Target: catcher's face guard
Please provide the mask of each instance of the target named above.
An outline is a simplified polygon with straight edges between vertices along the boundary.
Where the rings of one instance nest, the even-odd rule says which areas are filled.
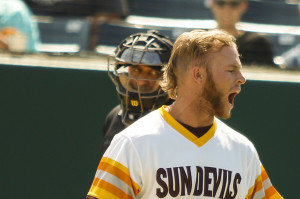
[[[135,92],[143,94],[152,93],[159,89],[159,80],[160,82],[162,76],[162,72],[160,70],[151,68],[151,67],[140,65],[122,64],[118,63],[118,66],[114,72],[117,77],[118,77],[120,82],[122,86],[123,87],[131,92]]]
[[[160,80],[162,75],[161,71],[146,66],[134,65],[121,65],[117,62],[112,64],[108,64],[108,74],[111,79],[115,85],[119,99],[121,105],[123,110],[122,117],[123,123],[127,125],[131,124],[131,123],[147,113],[157,108],[164,104],[167,98],[167,94],[163,92],[159,85]],[[112,65],[114,69],[112,71]],[[148,70],[142,70],[146,68]]]
[[[114,57],[108,57],[108,74],[115,85],[123,112],[122,115],[122,120],[125,125],[129,125],[130,124],[142,116],[153,110],[158,108],[166,102],[167,94],[163,91],[159,85],[159,81],[161,80],[162,74],[161,70],[163,65],[167,63],[171,54],[172,44],[167,38],[154,32],[149,32],[145,33],[139,33],[131,35],[127,38],[116,48]]]

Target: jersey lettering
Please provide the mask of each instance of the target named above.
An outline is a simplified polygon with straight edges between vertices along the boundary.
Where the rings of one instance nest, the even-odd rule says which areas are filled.
[[[234,172],[223,169],[219,169],[212,167],[205,167],[195,166],[194,171],[195,175],[193,176],[191,166],[187,166],[185,167],[159,168],[156,173],[156,181],[160,187],[156,189],[156,195],[160,198],[165,198],[168,194],[172,197],[185,196],[191,195],[196,196],[200,196],[202,195],[209,198],[215,198],[218,191],[220,192],[218,198],[223,199],[233,199],[237,196],[238,190],[238,184],[240,184],[242,179],[240,173],[232,174]],[[196,179],[193,182],[192,176]]]
[[[156,176],[156,180],[159,185],[160,185],[162,189],[156,189],[156,195],[160,198],[164,198],[168,193],[168,187],[167,183],[164,183],[166,182],[161,179],[167,177],[167,173],[165,169],[161,168],[160,167],[157,171]],[[162,176],[162,178],[160,177]]]

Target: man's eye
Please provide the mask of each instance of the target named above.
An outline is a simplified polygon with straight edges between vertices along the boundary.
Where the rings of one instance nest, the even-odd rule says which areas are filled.
[[[153,76],[160,76],[160,72],[156,71],[152,71],[151,74]]]
[[[131,72],[136,73],[140,73],[141,71],[141,70],[137,68],[133,68],[132,67]]]

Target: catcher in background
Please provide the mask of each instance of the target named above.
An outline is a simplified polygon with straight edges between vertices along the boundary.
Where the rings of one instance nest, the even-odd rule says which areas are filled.
[[[135,121],[153,110],[159,108],[161,105],[173,102],[159,86],[159,82],[162,77],[162,66],[166,64],[170,57],[173,44],[167,37],[154,30],[150,30],[146,33],[138,33],[130,35],[123,41],[119,45],[116,49],[112,67],[113,65],[113,73],[110,72],[111,63],[108,63],[108,73],[116,87],[117,93],[119,98],[120,104],[113,109],[107,116],[103,128],[103,134],[104,138],[102,152],[106,150],[115,134],[117,134]]]
[[[153,111],[140,119],[115,136],[102,158],[98,167],[94,180],[88,193],[89,197],[102,199],[117,198],[220,198],[251,199],[282,199],[280,195],[272,185],[254,146],[246,137],[229,127],[217,117],[225,119],[230,117],[235,98],[241,90],[241,86],[246,81],[241,71],[242,66],[239,57],[234,37],[221,30],[203,31],[198,30],[184,33],[178,37],[174,45],[170,60],[164,68],[163,80],[160,85],[175,101],[169,106],[163,106]]]

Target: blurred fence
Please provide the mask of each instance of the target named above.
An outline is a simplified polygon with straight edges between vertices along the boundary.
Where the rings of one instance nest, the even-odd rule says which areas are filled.
[[[70,53],[86,51],[95,51],[102,46],[111,46],[115,47],[118,43],[130,34],[138,32],[145,32],[149,29],[156,29],[169,36],[173,42],[181,32],[188,30],[198,28],[207,29],[215,28],[216,23],[206,0],[190,0],[186,1],[176,0],[155,0],[151,1],[139,0],[115,0],[111,2],[107,0],[103,1],[52,1],[52,4],[39,4],[35,1],[27,0],[28,3],[34,11],[40,32],[41,40],[41,44],[39,49],[43,52],[63,52]],[[278,56],[297,45],[300,40],[300,21],[296,4],[287,4],[283,1],[255,1],[249,0],[249,6],[247,11],[242,18],[241,30],[259,32],[269,38],[273,46],[274,56]],[[77,12],[88,6],[84,15]],[[135,19],[140,19],[138,24]],[[80,9],[80,4],[82,4],[82,9]],[[72,9],[72,5],[77,8]],[[148,21],[152,21],[147,25]]]

